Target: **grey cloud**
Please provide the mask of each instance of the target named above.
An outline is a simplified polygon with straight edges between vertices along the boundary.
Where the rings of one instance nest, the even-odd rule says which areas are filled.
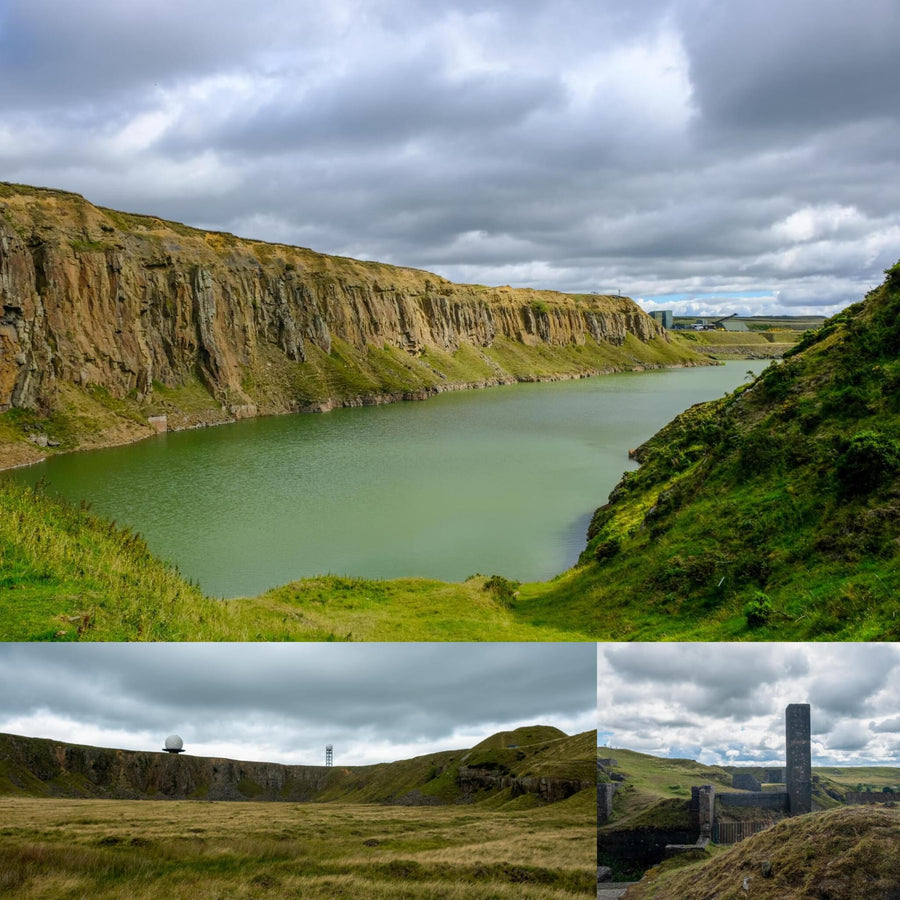
[[[880,722],[869,722],[869,728],[872,732],[881,733],[888,733],[900,735],[900,715],[892,718],[883,720]]]
[[[863,7],[849,5],[840,0],[809,0],[778,7],[750,0],[727,4],[682,4],[684,31],[690,55],[695,100],[701,111],[703,125],[733,129],[752,141],[764,132],[766,139],[783,141],[810,128],[821,128],[883,114],[893,103],[893,86],[900,76],[895,40],[900,30],[900,11],[891,0],[874,0]]]
[[[391,743],[446,738],[462,728],[554,716],[577,719],[595,708],[595,660],[592,646],[536,645],[207,645],[104,645],[42,648],[32,645],[0,645],[0,680],[9,687],[0,703],[0,712],[9,719],[39,711],[106,728],[166,730],[173,720],[193,722],[197,734],[216,738],[216,731],[257,727],[297,734],[315,725],[348,734],[364,731]]]
[[[828,310],[853,301],[900,255],[900,164],[896,152],[900,125],[891,94],[897,71],[898,12],[890,0],[874,0],[861,12],[837,0],[791,5],[745,0],[726,8],[695,0],[586,5],[577,1],[431,5],[392,0],[364,4],[290,4],[269,0],[224,14],[206,1],[177,8],[173,0],[142,8],[96,0],[69,9],[37,0],[9,6],[0,26],[0,152],[6,178],[79,191],[95,202],[322,250],[426,268],[455,278],[572,290],[620,288],[634,295],[699,293],[722,297],[708,303],[727,310],[732,292],[753,291],[777,298],[764,311]],[[783,227],[789,216],[818,210],[814,234]],[[828,223],[829,208],[856,212]]]

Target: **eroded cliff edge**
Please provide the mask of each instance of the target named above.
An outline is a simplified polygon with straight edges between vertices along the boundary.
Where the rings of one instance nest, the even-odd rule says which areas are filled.
[[[444,390],[528,380],[574,377],[634,367],[694,364],[706,359],[671,344],[662,329],[628,298],[455,284],[428,272],[331,256],[96,207],[77,194],[0,183],[0,465],[26,461],[52,450],[132,440],[153,432],[258,415],[418,398]]]
[[[0,733],[0,796],[65,797],[121,799],[182,799],[323,802],[339,800],[407,805],[433,805],[449,803],[471,803],[489,799],[510,800],[527,793],[537,803],[555,803],[595,786],[584,758],[584,746],[594,732],[535,743],[519,754],[518,765],[506,766],[483,751],[445,751],[401,761],[363,766],[333,766],[295,765],[103,748]],[[474,769],[463,764],[473,758],[487,768]],[[546,762],[542,756],[557,756]]]

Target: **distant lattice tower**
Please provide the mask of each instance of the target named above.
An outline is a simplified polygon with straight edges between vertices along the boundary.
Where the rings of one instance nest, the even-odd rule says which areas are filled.
[[[333,747],[331,744],[327,744],[325,750],[325,764],[327,768],[333,766]]]
[[[165,741],[164,751],[171,754],[178,754],[184,752],[183,747],[183,742],[180,736],[174,734],[168,736]]]

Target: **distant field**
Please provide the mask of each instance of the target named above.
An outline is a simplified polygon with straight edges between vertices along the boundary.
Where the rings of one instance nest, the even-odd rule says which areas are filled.
[[[737,316],[734,321],[744,323],[750,331],[765,331],[773,329],[785,329],[798,332],[819,328],[825,320],[825,316],[749,316],[745,317]],[[674,323],[681,325],[691,325],[698,321],[698,317],[682,316],[674,316]]]
[[[565,802],[519,812],[452,807],[394,807],[352,804],[240,803],[189,801],[61,800],[1,799],[0,811],[0,895],[18,898],[227,898],[281,897],[415,898],[557,900],[594,894],[596,873],[594,791],[585,791]]]

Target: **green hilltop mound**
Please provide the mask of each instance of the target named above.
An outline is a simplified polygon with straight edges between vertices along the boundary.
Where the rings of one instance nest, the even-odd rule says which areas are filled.
[[[484,749],[518,747],[531,745],[566,738],[566,734],[559,729],[552,726],[527,726],[506,732],[500,732],[486,739],[475,746],[475,750]]]
[[[496,751],[480,749],[446,751],[394,762],[364,766],[330,766],[288,765],[100,748],[5,734],[0,736],[0,796],[182,800],[186,799],[373,803],[406,806],[462,804],[486,804],[493,808],[530,808],[576,798],[581,806],[594,804],[593,751],[594,731],[570,737],[555,729],[548,729],[563,736],[553,739],[554,753],[546,756],[547,741],[519,750]]]
[[[828,898],[832,900],[888,900],[900,894],[900,809],[880,807],[838,809],[786,819],[712,858],[701,861],[678,856],[649,871],[641,882],[628,889],[626,900],[736,900],[748,896],[765,900],[805,900],[809,898]]]

